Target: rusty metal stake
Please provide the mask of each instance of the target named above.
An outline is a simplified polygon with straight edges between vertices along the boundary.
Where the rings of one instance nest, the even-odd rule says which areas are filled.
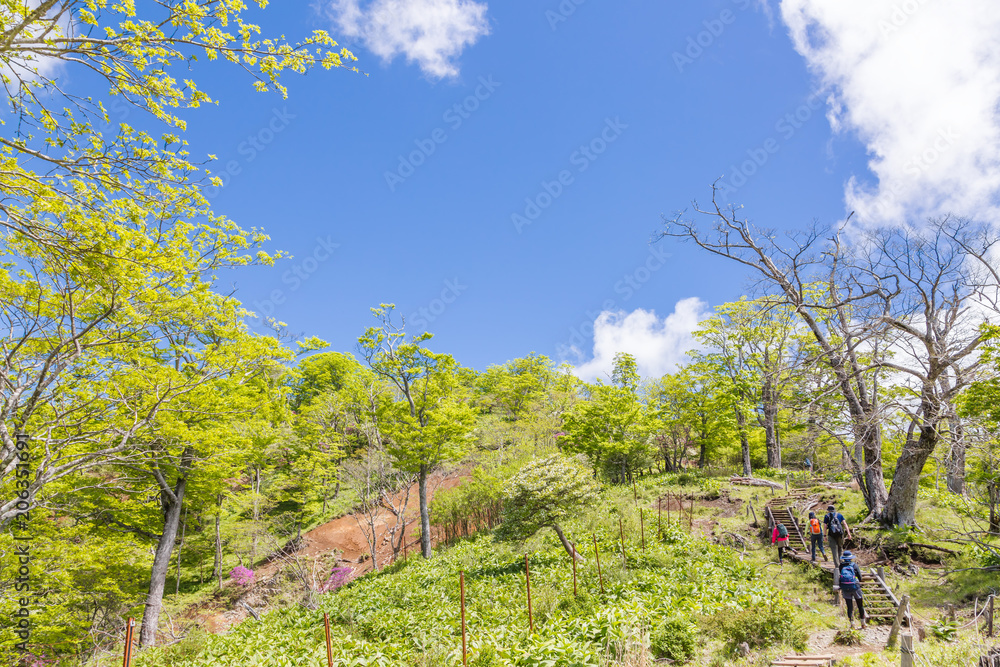
[[[601,591],[602,595],[605,592],[603,582],[603,578],[601,570],[598,545],[596,540],[596,536],[593,536],[594,545],[595,549],[595,557],[599,578]]]
[[[330,627],[328,613],[324,613],[324,623],[326,644],[328,667],[333,667],[333,662]]]
[[[133,635],[135,624],[135,620],[131,617],[127,620],[123,663],[123,667],[130,667],[132,647]]]
[[[465,600],[464,571],[460,571],[460,589],[461,611],[462,635],[462,649],[463,665],[467,667],[467,650],[466,627]]]
[[[644,527],[643,508],[640,508],[640,522],[641,542],[643,553],[645,550]]]
[[[534,632],[533,623],[533,619],[531,598],[530,577],[529,560],[527,554],[524,554],[527,592],[527,600],[529,623],[529,628],[532,633]]]

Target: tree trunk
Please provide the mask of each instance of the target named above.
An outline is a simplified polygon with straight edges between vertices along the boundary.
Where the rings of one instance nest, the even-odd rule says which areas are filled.
[[[989,529],[991,533],[1000,534],[1000,486],[995,482],[991,482],[987,484],[987,489],[989,501]]]
[[[863,458],[855,461],[855,477],[859,484],[869,510],[873,515],[878,516],[884,512],[888,499],[888,492],[885,484],[881,454],[882,450],[881,433],[877,421],[873,419],[862,424],[855,421],[853,430]]]
[[[158,542],[151,571],[151,579],[143,615],[139,644],[142,648],[155,646],[159,615],[161,611],[166,578],[168,573],[171,556],[179,527],[187,478],[181,477],[178,481],[173,493],[174,499],[167,502],[167,510],[164,521],[164,529]]]
[[[178,546],[176,568],[175,596],[179,594],[179,588],[181,576],[181,564],[182,556],[186,533],[187,513],[186,507],[184,513],[184,518],[181,529],[181,538]]]
[[[763,383],[762,392],[763,424],[765,435],[767,466],[773,469],[780,469],[782,465],[782,460],[777,421],[777,396],[770,378]]]
[[[578,552],[574,553],[574,549],[565,536],[561,528],[558,524],[553,523],[552,526],[553,530],[555,531],[568,555],[572,558],[575,556],[578,561],[583,561],[585,560]]]
[[[746,426],[746,420],[745,416],[739,407],[734,407],[738,429],[740,437],[743,469],[743,477],[752,477],[752,473],[749,444]]]
[[[259,531],[259,520],[260,516],[259,507],[260,481],[260,469],[256,465],[253,469],[254,474],[253,491],[253,537],[251,555],[251,565],[256,561]]]
[[[896,467],[892,483],[884,510],[878,515],[883,524],[898,526],[916,526],[915,514],[919,479],[924,466],[937,444],[939,438],[937,430],[940,424],[939,420],[934,419],[921,425],[917,440],[908,439],[904,446]],[[932,414],[932,411],[925,411],[924,415]]]
[[[963,426],[954,407],[950,405],[949,414],[949,429],[951,445],[947,465],[947,485],[950,492],[954,494],[963,495],[965,491],[966,461],[966,446]]]
[[[421,465],[418,476],[419,500],[420,521],[421,529],[421,548],[422,554],[425,559],[430,559],[432,556],[429,510],[427,493],[428,469],[428,465]]]

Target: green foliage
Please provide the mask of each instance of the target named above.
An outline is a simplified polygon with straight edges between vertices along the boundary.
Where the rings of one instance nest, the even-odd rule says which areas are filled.
[[[498,535],[507,539],[526,539],[543,527],[556,528],[572,516],[573,512],[596,500],[598,490],[589,473],[571,460],[561,456],[553,456],[531,462],[509,480],[504,489],[503,523],[498,531]]]
[[[545,356],[532,353],[527,357],[514,360],[503,365],[490,367],[476,379],[476,386],[480,396],[479,401],[489,413],[496,412],[504,418],[512,421],[521,419],[528,415],[533,405],[543,398],[546,392],[556,385],[558,378],[552,361]]]
[[[629,534],[630,563],[627,571],[616,562],[618,523],[604,508],[618,501],[604,496],[585,517],[566,522],[565,531],[575,542],[586,543],[593,531],[601,550],[606,593],[601,594],[594,562],[580,563],[578,577],[579,597],[574,599],[570,561],[552,533],[544,533],[533,541],[530,555],[533,590],[539,591],[543,609],[535,617],[535,634],[529,634],[524,585],[523,554],[505,542],[495,542],[487,534],[462,542],[431,560],[412,559],[354,581],[332,594],[319,596],[319,609],[292,608],[265,613],[260,622],[247,621],[227,634],[207,637],[203,645],[192,646],[182,662],[169,656],[170,650],[156,649],[135,656],[134,667],[259,667],[325,664],[322,612],[328,612],[333,622],[334,664],[339,667],[368,665],[395,667],[430,664],[454,664],[460,660],[459,571],[465,575],[470,664],[483,665],[600,667],[635,643],[643,628],[657,628],[663,620],[715,615],[721,610],[758,610],[772,604],[779,609],[781,596],[772,590],[759,571],[740,560],[734,552],[691,537],[672,526],[665,542],[648,541],[644,555],[633,532]],[[662,645],[689,656],[691,646],[683,624],[666,623],[661,633]],[[111,659],[96,667],[111,667]]]
[[[860,630],[852,628],[838,630],[833,639],[833,643],[843,646],[858,646],[864,644],[864,639]]]
[[[651,465],[655,451],[651,443],[653,423],[649,408],[638,392],[639,379],[634,358],[626,354],[620,354],[615,357],[612,385],[598,384],[587,388],[589,400],[579,402],[564,417],[564,428],[567,434],[564,444],[573,451],[586,454],[596,470],[603,468],[608,475],[622,482],[635,472]]]
[[[727,609],[715,615],[712,624],[730,647],[734,648],[742,643],[747,643],[751,648],[760,649],[783,644],[790,645],[798,649],[804,648],[806,635],[804,630],[795,618],[794,612],[789,603],[782,599],[767,606],[738,610]]]
[[[947,618],[940,618],[930,623],[927,627],[930,634],[935,640],[943,642],[953,642],[957,640],[958,634],[958,622]]]
[[[412,337],[408,343],[402,327],[394,324],[392,317],[394,306],[390,303],[371,310],[381,324],[369,328],[359,340],[359,346],[372,371],[395,387],[397,393],[394,399],[382,405],[380,413],[383,434],[388,438],[387,450],[401,470],[422,474],[442,462],[460,457],[468,445],[468,436],[474,423],[474,414],[463,394],[458,375],[458,366],[452,356],[433,352],[421,345],[433,336],[427,333]]]
[[[650,635],[650,648],[656,658],[666,658],[676,662],[686,662],[694,658],[696,653],[697,637],[696,633],[697,627],[690,620],[679,618],[666,619],[655,625]]]

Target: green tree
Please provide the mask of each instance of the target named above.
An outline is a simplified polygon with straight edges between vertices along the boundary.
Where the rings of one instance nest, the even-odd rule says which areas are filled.
[[[490,412],[496,411],[505,419],[516,421],[526,416],[537,402],[543,398],[556,382],[556,372],[550,359],[545,356],[533,353],[527,357],[516,359],[505,364],[491,366],[477,378],[476,384],[481,396],[481,401]]]
[[[422,553],[425,558],[431,558],[430,521],[428,501],[428,477],[443,462],[460,457],[466,449],[475,417],[459,382],[457,362],[450,355],[433,352],[421,345],[433,336],[427,332],[413,337],[407,342],[403,326],[393,323],[394,304],[383,304],[372,310],[380,325],[368,329],[359,340],[360,352],[373,372],[393,385],[398,395],[382,409],[381,429],[387,440],[386,448],[399,470],[416,474],[418,480]]]
[[[261,246],[268,238],[258,229],[245,230],[212,210],[203,191],[208,182],[222,184],[189,155],[183,135],[186,111],[215,101],[197,86],[190,72],[197,57],[227,61],[248,73],[257,90],[287,92],[280,78],[287,72],[305,73],[314,66],[342,67],[354,58],[320,30],[298,43],[262,37],[260,27],[245,21],[246,4],[231,0],[170,0],[149,5],[74,0],[0,1],[5,36],[0,42],[0,72],[6,88],[10,122],[0,137],[5,174],[0,180],[0,224],[9,232],[0,237],[0,322],[6,334],[0,345],[0,381],[7,397],[0,409],[0,527],[12,519],[17,500],[10,493],[15,431],[31,433],[38,452],[26,500],[32,508],[46,485],[129,453],[141,432],[172,399],[214,379],[211,373],[163,384],[148,364],[155,358],[167,364],[205,338],[237,335],[246,313],[237,301],[214,292],[215,276],[221,269],[274,262]],[[83,96],[64,91],[65,74],[95,76],[108,93]],[[142,116],[138,123],[113,122],[106,104]]]
[[[796,336],[795,315],[787,305],[773,302],[767,298],[752,300],[742,298],[738,301],[724,304],[716,308],[716,314],[700,324],[695,336],[701,341],[717,351],[717,361],[721,370],[728,376],[739,399],[734,406],[743,452],[744,476],[752,475],[747,439],[746,414],[751,411],[764,431],[767,466],[776,470],[782,467],[781,438],[778,417],[781,397],[791,377],[789,371],[790,355]]]
[[[639,378],[634,358],[630,355],[622,353],[615,356],[611,386],[600,382],[588,388],[588,399],[578,403],[564,416],[565,444],[573,450],[587,455],[596,469],[603,467],[616,475],[621,483],[627,482],[636,470],[645,467],[651,461],[652,449],[649,440],[653,424],[648,407],[639,392]]]
[[[573,550],[560,525],[575,512],[596,501],[599,488],[585,469],[566,457],[558,455],[532,461],[506,483],[503,499],[503,522],[498,530],[498,536],[504,539],[526,539],[542,528],[551,528],[557,535],[563,547],[570,556],[582,560],[581,556]]]

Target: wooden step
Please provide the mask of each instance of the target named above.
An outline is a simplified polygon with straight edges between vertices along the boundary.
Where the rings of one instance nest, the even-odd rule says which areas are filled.
[[[772,667],[828,667],[834,664],[832,655],[791,655],[776,660],[772,662]]]

